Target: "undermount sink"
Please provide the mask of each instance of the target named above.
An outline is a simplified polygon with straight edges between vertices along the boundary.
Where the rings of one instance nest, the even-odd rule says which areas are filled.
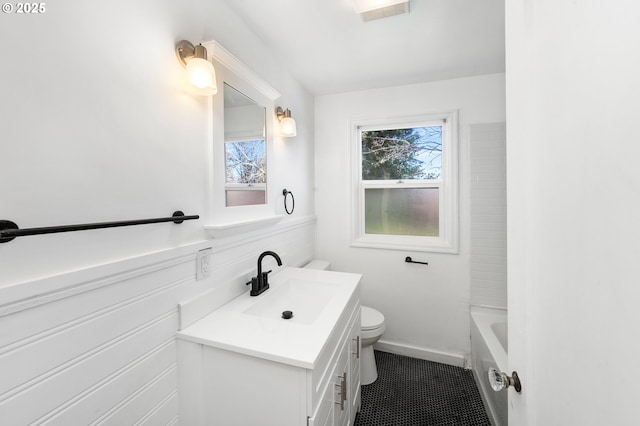
[[[270,289],[262,295],[259,301],[244,311],[245,314],[266,318],[285,320],[283,317],[283,312],[288,311],[292,312],[292,317],[286,320],[293,323],[308,324],[313,324],[332,298],[334,293],[334,289],[332,285],[299,279],[289,279],[278,286]]]

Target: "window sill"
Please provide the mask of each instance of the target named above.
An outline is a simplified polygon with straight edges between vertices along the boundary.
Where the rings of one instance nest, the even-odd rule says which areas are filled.
[[[381,241],[377,239],[360,238],[351,242],[350,247],[381,249],[392,250],[435,253],[452,254],[459,254],[459,250],[457,246],[453,246],[444,242],[438,243],[411,242],[405,241]]]

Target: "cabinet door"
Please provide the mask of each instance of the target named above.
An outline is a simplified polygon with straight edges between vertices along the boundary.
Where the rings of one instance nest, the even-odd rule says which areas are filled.
[[[334,389],[332,388],[333,384],[331,384],[331,388],[327,389],[320,402],[318,406],[318,409],[314,416],[308,419],[308,426],[333,426],[334,410],[335,403],[334,402]]]
[[[350,339],[348,343],[350,348],[349,355],[350,360],[349,371],[349,382],[350,390],[349,394],[350,410],[350,423],[353,424],[355,420],[356,413],[360,410],[361,402],[360,370],[361,334],[361,330],[360,309],[351,325],[350,335]]]
[[[350,391],[349,386],[349,340],[343,341],[343,343],[334,373],[335,404],[334,409],[334,426],[346,426],[349,424],[350,416],[350,400],[349,395]]]

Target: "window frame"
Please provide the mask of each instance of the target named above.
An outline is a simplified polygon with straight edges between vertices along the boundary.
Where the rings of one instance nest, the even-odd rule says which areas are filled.
[[[351,205],[352,209],[351,246],[358,247],[457,254],[459,250],[458,181],[458,111],[447,112],[407,117],[351,121],[351,148],[352,190]],[[400,181],[384,180],[362,181],[362,150],[361,135],[363,131],[385,130],[433,126],[442,124],[442,168],[440,178],[431,180],[404,180]],[[439,188],[439,237],[383,234],[365,234],[364,195],[367,188]]]

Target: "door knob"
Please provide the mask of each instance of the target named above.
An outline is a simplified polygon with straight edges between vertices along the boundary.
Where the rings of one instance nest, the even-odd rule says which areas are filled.
[[[490,367],[488,371],[488,376],[490,384],[493,390],[497,392],[507,388],[511,386],[519,393],[521,392],[521,383],[519,378],[517,372],[512,372],[512,376],[508,376],[506,373],[498,371],[495,367]]]

